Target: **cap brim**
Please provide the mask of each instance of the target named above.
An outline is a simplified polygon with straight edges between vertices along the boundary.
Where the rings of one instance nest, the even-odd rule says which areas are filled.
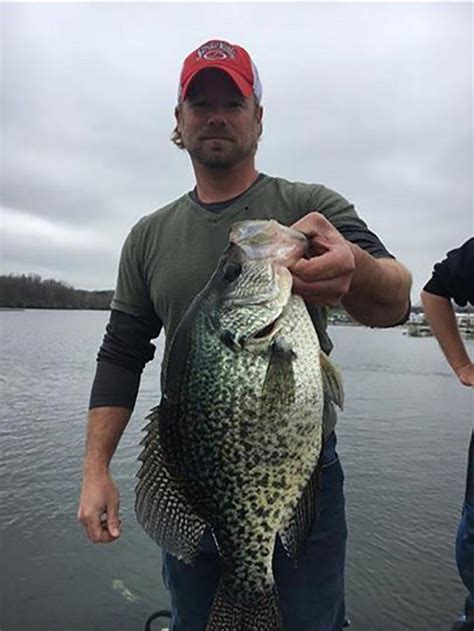
[[[240,92],[246,97],[250,96],[253,92],[253,88],[251,84],[236,71],[233,69],[225,67],[216,63],[217,64],[208,64],[204,67],[198,69],[191,74],[183,85],[180,96],[181,100],[185,100],[190,85],[196,76],[201,72],[209,68],[212,68],[220,70],[226,73],[232,79],[239,89]]]

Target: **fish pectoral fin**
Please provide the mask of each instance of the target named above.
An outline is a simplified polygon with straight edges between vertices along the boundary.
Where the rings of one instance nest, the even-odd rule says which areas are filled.
[[[314,520],[318,512],[319,498],[321,483],[321,479],[322,463],[320,458],[300,498],[294,514],[290,518],[286,527],[279,532],[281,542],[288,556],[297,564],[301,551],[307,540],[311,531]]]
[[[289,405],[293,403],[295,399],[295,380],[293,362],[296,356],[293,350],[282,341],[276,338],[269,351],[270,355],[266,374],[263,386],[262,397],[266,405],[270,401],[272,405],[279,404]]]
[[[188,562],[192,560],[198,549],[200,541],[206,527],[205,521],[195,514],[194,510],[175,477],[171,474],[167,465],[160,439],[159,430],[159,409],[155,408],[151,416],[151,421],[147,427],[147,434],[142,442],[144,449],[138,458],[143,462],[137,475],[135,510],[138,521],[145,531],[158,545],[178,558]]]
[[[344,399],[344,394],[342,378],[339,368],[332,362],[326,353],[320,350],[320,362],[325,398],[332,401],[343,411]]]

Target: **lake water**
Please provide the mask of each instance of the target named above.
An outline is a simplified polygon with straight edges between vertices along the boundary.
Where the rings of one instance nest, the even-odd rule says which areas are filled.
[[[141,427],[146,411],[157,402],[159,363],[156,359],[145,371],[136,410],[122,439],[113,462],[113,472],[121,490],[123,531],[122,539],[106,547],[90,545],[76,520],[88,395],[95,367],[95,357],[108,316],[106,312],[38,311],[0,312],[2,380],[0,494],[2,527],[2,631],[140,631],[146,618],[155,610],[168,607],[168,599],[160,578],[160,552],[134,521],[133,492]],[[343,370],[347,405],[338,425],[339,450],[345,471],[349,536],[347,572],[347,604],[353,631],[446,631],[461,608],[465,594],[455,569],[453,545],[464,489],[468,445],[473,419],[472,391],[459,385],[450,373],[433,338],[409,338],[400,329],[380,330],[334,326],[330,331],[335,343],[334,357]]]

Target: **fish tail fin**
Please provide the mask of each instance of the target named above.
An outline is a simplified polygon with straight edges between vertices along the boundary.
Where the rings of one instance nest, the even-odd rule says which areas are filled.
[[[258,596],[254,596],[250,599],[232,597],[226,589],[224,581],[221,581],[215,596],[206,631],[283,631],[283,624],[279,606],[277,590],[274,584],[269,586],[268,590]]]

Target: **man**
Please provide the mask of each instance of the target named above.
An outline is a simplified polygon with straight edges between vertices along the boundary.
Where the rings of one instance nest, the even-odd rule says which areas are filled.
[[[409,309],[410,273],[394,259],[344,198],[323,186],[289,182],[257,172],[254,160],[262,127],[261,85],[255,65],[243,47],[212,39],[187,56],[181,72],[173,142],[189,152],[196,179],[194,190],[140,221],[129,234],[122,253],[118,281],[106,335],[98,357],[97,372],[92,391],[79,518],[93,542],[111,542],[119,536],[118,491],[109,473],[109,463],[133,408],[143,365],[154,355],[150,342],[164,326],[167,338],[161,375],[166,371],[168,347],[174,331],[191,300],[207,282],[226,244],[230,225],[238,220],[272,218],[303,231],[311,240],[312,257],[298,262],[293,268],[294,290],[305,298],[323,349],[329,354],[332,345],[326,331],[326,305],[342,304],[358,321],[371,326],[392,326],[406,319]],[[297,568],[286,556],[279,541],[275,543],[274,570],[285,626],[290,631],[340,631],[344,623],[344,571],[346,532],[342,471],[335,449],[335,410],[328,404],[324,424],[323,466],[320,511]],[[209,532],[203,538],[200,555],[191,566],[163,553],[163,577],[172,597],[173,631],[204,631],[219,577],[219,559]]]
[[[474,365],[468,354],[458,328],[455,313],[452,306],[451,299],[461,306],[474,305],[474,238],[470,238],[460,247],[449,252],[444,260],[434,266],[433,274],[421,293],[425,314],[450,366],[462,385],[474,387]],[[472,433],[470,445],[465,500],[456,541],[456,558],[459,571],[469,593],[465,605],[465,614],[462,620],[453,627],[453,631],[474,631],[474,432]]]

